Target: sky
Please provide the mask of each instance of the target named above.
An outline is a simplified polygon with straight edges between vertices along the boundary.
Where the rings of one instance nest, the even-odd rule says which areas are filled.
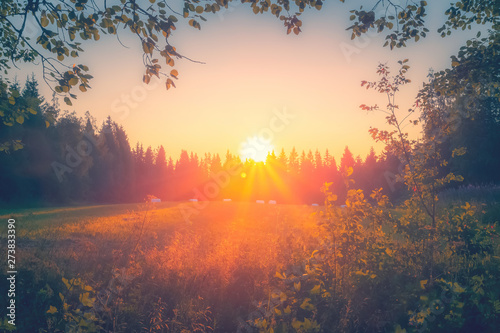
[[[83,116],[88,109],[100,124],[109,115],[126,129],[132,147],[139,141],[145,146],[164,146],[169,156],[178,157],[182,148],[202,155],[207,152],[225,154],[226,150],[244,155],[245,147],[256,137],[264,137],[277,152],[284,148],[287,153],[294,147],[299,151],[319,149],[322,153],[327,149],[339,160],[346,144],[355,155],[366,156],[372,145],[379,151],[383,148],[373,141],[368,132],[370,127],[386,128],[383,114],[360,111],[359,104],[385,104],[385,97],[360,87],[361,80],[377,80],[376,67],[381,61],[396,69],[397,61],[408,58],[411,68],[408,76],[413,82],[402,90],[398,99],[402,114],[410,107],[430,68],[441,70],[450,66],[450,57],[478,31],[459,32],[443,39],[435,32],[444,20],[444,11],[447,2],[429,2],[427,22],[431,31],[428,37],[401,49],[392,50],[382,47],[385,35],[371,34],[360,39],[351,40],[349,31],[344,30],[349,26],[350,9],[359,8],[360,1],[353,1],[343,4],[338,1],[326,2],[321,11],[307,10],[302,17],[302,32],[299,36],[287,34],[282,22],[269,14],[255,15],[247,4],[232,3],[228,9],[218,14],[206,15],[208,22],[203,22],[201,31],[187,26],[187,22],[180,21],[171,41],[180,53],[205,64],[194,63],[187,60],[175,60],[179,78],[174,89],[166,90],[163,82],[152,81],[148,86],[143,83],[142,49],[139,41],[119,31],[120,41],[128,47],[121,46],[115,36],[104,36],[98,43],[84,44],[86,50],[76,62],[88,65],[94,78],[91,82],[92,89],[85,93],[78,93],[78,98],[71,107],[61,103],[61,107]],[[41,90],[48,100],[51,90],[42,82],[39,66],[23,65],[22,70],[16,73],[20,79],[33,71],[39,79]],[[419,129],[408,126],[411,136],[418,137]]]

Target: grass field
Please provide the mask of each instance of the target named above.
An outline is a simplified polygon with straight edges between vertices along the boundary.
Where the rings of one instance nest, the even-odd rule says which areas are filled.
[[[127,301],[137,307],[131,316],[152,311],[151,305],[146,305],[146,299],[164,302],[169,311],[184,308],[183,315],[194,317],[181,320],[182,325],[200,325],[215,326],[221,331],[236,330],[236,316],[245,317],[253,301],[266,298],[270,281],[276,270],[300,260],[316,245],[311,240],[318,236],[318,228],[312,215],[319,207],[228,202],[212,202],[199,210],[200,203],[168,203],[113,205],[27,210],[22,210],[0,217],[4,221],[13,217],[16,221],[16,262],[20,282],[31,290],[20,291],[28,302],[29,293],[42,293],[48,297],[37,304],[31,304],[19,311],[29,311],[19,315],[28,327],[41,327],[46,319],[44,315],[51,305],[59,307],[54,301],[55,290],[65,291],[61,278],[82,278],[96,292],[106,292],[119,268],[123,278],[131,280],[120,297],[129,301],[116,300],[115,311],[127,314]],[[216,324],[212,315],[199,322],[198,311],[216,311],[224,314]],[[127,331],[136,331],[147,323],[140,324],[138,319],[132,326],[129,321]],[[138,291],[149,294],[140,302],[130,294]],[[6,235],[6,222],[1,227],[1,234]],[[184,211],[193,212],[187,221]],[[194,300],[205,305],[189,304]],[[2,272],[6,269],[2,261]]]
[[[381,209],[377,206],[370,206],[354,191],[350,206],[341,209],[300,205],[276,205],[235,202],[177,202],[69,207],[17,210],[0,216],[1,244],[7,243],[7,219],[16,219],[16,301],[19,332],[329,332],[394,332],[404,325],[410,330],[417,325],[431,324],[445,332],[465,332],[472,327],[492,328],[500,313],[499,287],[495,277],[500,271],[497,232],[498,206],[496,198],[484,205],[478,203],[453,209],[448,213],[443,209],[434,259],[435,282],[427,288],[429,270],[428,229],[403,224],[406,214],[404,208]],[[433,302],[450,285],[457,296],[452,303],[445,303],[445,313],[431,320]],[[7,293],[1,293],[0,304],[7,304]],[[0,330],[7,330],[4,312]],[[1,261],[0,270],[7,272],[6,261]],[[5,282],[8,275],[2,273],[1,280]]]

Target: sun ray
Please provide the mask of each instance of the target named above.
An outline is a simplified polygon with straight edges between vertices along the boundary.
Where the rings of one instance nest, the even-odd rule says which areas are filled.
[[[240,145],[240,156],[243,161],[248,160],[252,160],[256,162],[261,162],[265,163],[268,154],[274,150],[274,146],[272,145],[271,141],[266,139],[259,136],[254,136],[252,137],[248,137],[245,142]]]
[[[277,194],[287,202],[295,202],[299,199],[293,192],[290,187],[286,184],[285,179],[279,175],[275,167],[271,164],[266,164],[266,170],[269,176],[270,183],[273,184],[278,193]]]

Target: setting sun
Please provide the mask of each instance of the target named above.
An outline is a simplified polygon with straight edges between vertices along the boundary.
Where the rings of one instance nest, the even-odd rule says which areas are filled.
[[[192,332],[215,333],[237,332],[344,333],[375,332],[500,332],[500,153],[500,0],[468,1],[171,0],[127,1],[0,0],[0,238],[2,291],[0,295],[0,332]]]
[[[259,136],[248,137],[247,140],[240,145],[240,156],[243,161],[248,160],[252,160],[256,162],[265,162],[268,154],[274,150],[274,146],[271,143],[271,141]]]

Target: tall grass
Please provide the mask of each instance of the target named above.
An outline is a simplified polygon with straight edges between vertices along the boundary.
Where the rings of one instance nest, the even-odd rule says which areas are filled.
[[[28,305],[19,310],[24,318],[19,327],[26,331],[35,331],[42,327],[48,328],[48,318],[55,323],[63,305],[56,295],[67,291],[61,279],[81,278],[97,293],[109,293],[109,286],[123,280],[127,281],[106,305],[106,312],[96,312],[105,323],[103,329],[133,332],[150,331],[155,327],[169,326],[168,331],[198,331],[236,332],[238,317],[244,318],[254,303],[267,297],[270,282],[276,271],[299,261],[313,249],[319,231],[312,214],[315,210],[310,207],[286,205],[264,206],[246,203],[218,203],[214,202],[191,218],[190,222],[185,221],[180,208],[174,204],[140,208],[133,212],[100,217],[91,212],[95,209],[102,215],[102,208],[62,211],[43,214],[26,214],[18,216],[19,254],[18,268],[20,283],[25,286],[17,298]],[[51,305],[60,310],[51,316],[45,314]],[[44,300],[32,296],[42,293]],[[154,319],[162,317],[161,325]],[[59,220],[51,220],[55,215]]]

